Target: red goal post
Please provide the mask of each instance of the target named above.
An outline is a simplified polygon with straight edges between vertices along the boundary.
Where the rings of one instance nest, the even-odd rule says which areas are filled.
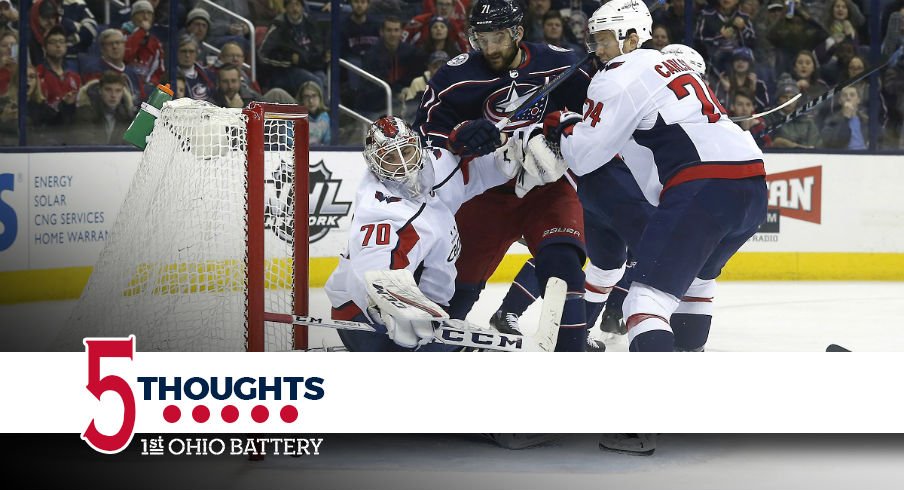
[[[309,164],[309,122],[307,110],[300,105],[251,102],[243,112],[247,119],[247,154],[248,176],[246,183],[247,234],[246,238],[247,282],[246,295],[247,351],[260,352],[265,350],[265,322],[279,323],[287,311],[277,312],[267,311],[265,299],[266,286],[265,275],[265,220],[267,211],[265,206],[266,168],[265,164],[267,151],[274,143],[268,140],[272,135],[273,124],[268,125],[268,121],[278,124],[292,125],[293,144],[284,150],[290,150],[294,157],[294,168],[304,170],[294,172],[292,205],[294,209],[292,249],[292,315],[307,315],[309,311],[309,242],[308,238],[309,194],[308,172]],[[293,330],[293,349],[304,350],[308,348],[308,330],[306,326],[294,325]],[[268,151],[284,151],[279,146]]]

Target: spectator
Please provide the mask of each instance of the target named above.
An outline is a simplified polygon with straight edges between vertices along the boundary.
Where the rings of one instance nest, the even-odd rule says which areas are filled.
[[[578,44],[586,47],[586,43],[587,29],[589,16],[582,10],[572,9],[567,19],[568,29],[574,42]],[[672,0],[675,1],[682,1],[680,0]]]
[[[448,18],[451,22],[459,31],[464,33],[470,7],[471,0],[454,0],[450,2],[435,0],[423,0],[423,4],[422,13],[429,13],[442,16]]]
[[[252,0],[249,4],[252,14],[251,19],[255,26],[267,26],[279,15],[285,12],[284,0]]]
[[[48,121],[52,125],[60,126],[71,122],[74,117],[78,92],[82,84],[81,78],[76,72],[64,69],[63,63],[67,48],[65,34],[60,26],[55,26],[48,31],[44,37],[45,46],[44,51],[44,62],[36,67],[39,82],[47,104],[57,112],[57,116]]]
[[[420,73],[423,68],[423,62],[415,48],[409,44],[401,42],[402,26],[401,21],[396,17],[389,16],[384,19],[380,32],[381,42],[376,45],[366,54],[364,62],[364,69],[390,84],[394,98],[400,93],[401,89],[409,84],[415,73]],[[380,114],[387,114],[382,89],[367,84],[359,93],[357,107],[370,112],[374,119]]]
[[[267,72],[269,83],[267,88],[278,87],[292,93],[305,81],[314,81],[323,86],[326,80],[325,69],[327,56],[323,43],[323,38],[315,23],[304,12],[302,0],[287,0],[285,4],[286,12],[278,16],[270,26],[260,48],[260,59]]]
[[[429,21],[429,37],[423,40],[419,45],[426,55],[438,51],[445,51],[451,58],[461,53],[458,45],[450,35],[451,26],[447,18],[436,16]]]
[[[123,143],[123,135],[135,117],[136,110],[127,86],[127,82],[121,73],[114,71],[108,71],[103,74],[99,80],[90,81],[83,87],[79,94],[76,118],[78,125],[78,131],[84,135],[78,141],[89,144],[119,145]]]
[[[782,148],[814,148],[819,139],[819,130],[811,118],[804,116],[793,120],[778,128],[773,136],[773,147]],[[790,80],[780,80],[776,95],[776,104],[782,105],[801,92],[797,84]],[[799,99],[780,110],[781,114],[786,115],[793,113],[800,102]]]
[[[114,28],[103,30],[98,37],[100,45],[100,57],[92,57],[86,60],[81,73],[83,82],[101,78],[104,72],[112,70],[125,74],[133,101],[137,104],[145,100],[146,88],[143,82],[134,67],[125,64],[125,37],[122,31]]]
[[[373,46],[379,42],[379,32],[380,26],[378,22],[368,18],[367,12],[370,4],[369,0],[351,0],[351,12],[342,24],[340,37],[343,41],[341,57],[358,66],[362,66],[364,54]]]
[[[26,90],[28,144],[49,145],[58,145],[63,142],[59,137],[58,133],[47,127],[59,118],[59,112],[47,104],[41,88],[36,69],[29,65],[27,69]],[[10,121],[18,119],[18,104],[14,104],[3,117],[7,118],[11,117]],[[15,138],[12,144],[18,144],[18,128],[16,124],[0,125],[11,130],[11,134]],[[8,138],[10,133],[5,134]]]
[[[663,24],[654,24],[652,28],[652,32],[651,47],[655,50],[660,51],[671,43],[668,30]]]
[[[861,101],[857,89],[853,87],[845,87],[840,93],[840,110],[826,119],[822,133],[822,146],[837,149],[864,150],[868,149],[869,136],[868,132],[869,120],[865,112],[861,108]]]
[[[817,49],[816,53],[817,59],[821,65],[821,73],[824,80],[828,83],[835,84],[845,79],[845,74],[846,68],[851,59],[857,54],[858,49],[853,39],[846,38],[825,50],[825,43],[821,44]]]
[[[717,98],[721,101],[733,101],[735,93],[742,92],[754,97],[756,112],[761,112],[770,106],[767,86],[757,75],[753,70],[755,61],[751,48],[741,47],[735,49],[731,57],[731,63],[728,70],[720,74],[720,78],[716,93]]]
[[[208,42],[211,20],[210,14],[205,10],[200,7],[190,10],[186,18],[186,32],[195,38],[197,46],[199,50],[198,56],[201,66],[207,67],[213,65],[216,61],[217,57],[217,53],[203,45]]]
[[[17,56],[18,44],[18,36],[16,32],[7,30],[0,30],[0,97],[6,96],[11,87],[13,91],[17,90],[17,84],[16,80],[18,72]]]
[[[829,4],[832,8],[826,10],[826,16],[823,24],[829,35],[824,42],[827,48],[846,39],[854,41],[858,41],[857,34],[857,30],[865,24],[865,19],[858,6],[850,0],[835,0]]]
[[[74,59],[78,53],[86,53],[93,45],[98,33],[98,24],[93,13],[84,0],[55,0],[57,4],[61,9],[63,19],[65,24],[72,23],[74,29],[74,33],[70,39],[68,55]]]
[[[249,102],[260,99],[260,95],[247,90],[243,93],[242,89],[241,74],[241,67],[234,65],[225,65],[219,69],[217,80],[217,88],[212,101],[217,106],[228,108],[244,108]]]
[[[904,45],[904,6],[900,10],[890,14],[888,26],[882,45],[882,55],[889,56],[900,47]]]
[[[174,90],[174,99],[176,99],[188,97],[186,80],[184,76],[180,72],[176,76],[176,82]]]
[[[123,25],[123,29],[128,35],[125,46],[124,60],[128,65],[132,66],[143,84],[154,86],[158,84],[165,73],[165,62],[166,56],[160,39],[151,33],[154,19],[154,8],[149,0],[139,0],[131,5],[131,20]]]
[[[669,39],[675,42],[685,43],[685,4],[687,0],[668,0],[666,8],[661,8],[651,13],[654,23],[662,25],[666,28],[669,34]],[[693,8],[693,0],[691,0],[691,8]]]
[[[19,13],[15,6],[11,5],[11,0],[0,0],[0,30],[9,30],[16,31],[18,28]]]
[[[778,21],[774,23],[767,34],[767,38],[777,48],[776,72],[780,73],[790,71],[800,50],[812,51],[829,36],[827,31],[802,8],[798,5],[792,13],[789,12],[787,6],[783,5],[782,9],[783,15],[779,16]]]
[[[544,42],[550,45],[579,52],[585,51],[579,46],[569,41],[569,36],[566,36],[565,29],[565,22],[559,10],[551,10],[544,15],[543,22],[543,30]]]
[[[818,63],[813,53],[807,50],[800,50],[796,57],[790,75],[804,95],[803,99],[805,103],[809,99],[817,97],[828,90],[828,85],[819,77]]]
[[[738,8],[739,0],[717,0],[718,7],[708,7],[703,9],[697,22],[695,38],[704,48],[708,62],[716,71],[724,71],[727,67],[732,52],[735,48],[745,46],[751,48],[755,47],[756,35],[752,21],[747,15]]]
[[[750,94],[743,91],[738,91],[732,96],[730,109],[733,117],[737,117],[752,116],[755,112],[755,103],[754,99]],[[771,137],[766,131],[766,127],[762,118],[752,119],[736,123],[744,130],[750,132],[757,143],[761,148],[772,146],[772,141]]]
[[[867,65],[866,60],[861,55],[855,55],[849,60],[843,75],[843,80],[850,80],[860,76],[866,71]],[[861,105],[857,110],[865,113],[869,113],[869,81],[867,77],[851,86],[858,92],[858,100]],[[884,127],[887,123],[888,113],[885,97],[883,93],[881,79],[879,79],[878,104],[879,105],[878,118],[879,124]]]
[[[180,38],[179,46],[177,52],[177,60],[178,72],[185,78],[187,96],[196,100],[212,101],[213,95],[216,88],[214,77],[202,66],[197,61],[199,53],[198,44],[194,37],[190,35],[186,35]]]
[[[247,38],[250,32],[249,26],[235,17],[227,14],[219,9],[214,9],[208,12],[210,15],[209,35],[211,44],[217,47],[228,41],[236,41],[245,44],[250,50],[251,46],[248,43]],[[250,19],[252,15],[248,0],[217,0],[216,3],[225,9],[245,19]]]
[[[427,87],[427,83],[430,79],[442,65],[448,62],[450,58],[444,51],[434,51],[428,58],[427,70],[420,76],[413,79],[409,86],[401,89],[399,97],[403,110],[399,112],[403,115],[403,119],[409,120],[413,119],[421,98]]]
[[[455,17],[457,3],[453,0],[436,0],[436,10],[426,10],[422,13],[415,16],[404,26],[404,30],[402,34],[402,41],[409,44],[419,44],[421,40],[429,37],[430,21],[437,16],[442,17],[449,20],[450,37],[458,43],[460,51],[464,52],[469,49],[469,45],[466,34],[465,17]]]
[[[884,146],[893,149],[904,149],[904,63],[899,62],[897,65],[888,67],[883,71],[882,78],[883,93],[886,98],[891,109],[889,112],[888,130],[885,136]]]
[[[252,78],[250,67],[246,67],[244,49],[238,42],[232,41],[227,41],[221,48],[216,66],[216,70],[225,65],[234,65],[241,68],[241,80],[243,88],[259,94],[263,91],[257,81]]]
[[[773,24],[777,22],[782,15],[784,7],[783,0],[765,0],[766,7],[762,8],[761,0],[743,0],[740,7],[751,18],[755,30],[758,34],[756,45],[753,49],[757,64],[754,69],[770,89],[774,88],[776,59],[775,47],[765,34],[768,33]]]
[[[527,7],[522,25],[523,24],[525,32],[523,40],[530,42],[543,42],[544,37],[543,30],[543,22],[544,16],[551,10],[551,0],[527,0]]]
[[[305,82],[299,89],[297,96],[297,102],[307,108],[309,116],[309,143],[312,145],[329,145],[331,136],[330,119],[329,111],[325,103],[322,90],[319,85],[314,82]]]

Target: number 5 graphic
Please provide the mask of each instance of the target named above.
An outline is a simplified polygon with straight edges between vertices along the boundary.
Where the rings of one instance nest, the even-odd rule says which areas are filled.
[[[110,391],[116,393],[120,398],[123,404],[123,420],[118,432],[112,435],[106,435],[97,430],[93,419],[82,437],[91,447],[100,452],[110,454],[115,454],[126,448],[132,439],[136,415],[136,408],[134,395],[128,383],[120,376],[110,375],[100,378],[100,362],[102,358],[133,358],[135,347],[135,338],[133,334],[127,338],[119,339],[85,339],[84,342],[88,356],[88,381],[87,388],[99,401],[103,393]]]

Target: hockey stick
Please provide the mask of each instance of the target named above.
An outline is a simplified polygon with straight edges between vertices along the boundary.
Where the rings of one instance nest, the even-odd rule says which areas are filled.
[[[589,51],[576,63],[563,71],[554,79],[545,85],[530,97],[518,105],[514,105],[518,102],[514,101],[504,108],[509,115],[505,117],[495,124],[496,128],[501,130],[514,119],[522,115],[538,101],[549,94],[556,88],[568,79],[596,54]],[[655,11],[666,3],[666,0],[655,0],[648,8],[650,13]]]
[[[517,352],[526,351],[549,352],[554,350],[556,343],[567,291],[566,282],[554,277],[549,279],[545,292],[538,328],[535,336],[528,336],[505,334],[492,329],[482,329],[463,322],[451,323],[444,319],[433,320],[434,330],[434,342],[496,351]],[[265,314],[266,319],[283,323],[379,333],[387,333],[368,323],[326,319],[318,317],[274,314]]]
[[[781,105],[767,111],[747,116],[739,116],[729,118],[733,122],[743,122],[757,119],[779,111],[784,108],[792,104],[802,97],[803,93],[799,93]]]
[[[460,346],[510,352],[529,351],[547,351],[538,341],[530,337],[516,335],[504,334],[492,329],[462,328],[448,324],[445,320],[434,321],[434,342]],[[367,323],[359,322],[327,319],[319,317],[305,316],[291,316],[291,323],[295,325],[301,325],[330,328],[340,330],[351,330],[378,333],[385,333],[385,330],[379,329]]]
[[[826,352],[851,352],[850,350],[836,344],[831,344],[826,347]]]
[[[809,101],[804,105],[782,119],[769,125],[764,134],[772,133],[779,128],[813,109],[816,106],[824,102],[833,98],[835,94],[848,87],[883,69],[888,66],[896,64],[904,53],[904,46],[901,46],[883,63],[868,71],[866,71],[858,76],[840,83],[826,92],[815,98]]]

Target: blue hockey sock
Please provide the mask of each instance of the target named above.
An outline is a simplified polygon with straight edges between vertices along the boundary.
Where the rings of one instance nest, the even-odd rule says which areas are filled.
[[[524,265],[518,273],[503,300],[499,308],[499,310],[509,313],[513,313],[519,316],[538,298],[541,296],[540,287],[537,276],[534,263],[534,259],[530,259]]]
[[[585,275],[582,268],[583,262],[583,255],[580,249],[570,244],[559,243],[545,246],[539,250],[535,259],[538,281],[541,290],[545,290],[545,285],[550,277],[558,277],[566,282],[568,291],[561,321],[556,351],[584,351],[587,335],[585,307],[583,303],[583,296]]]
[[[673,313],[670,318],[670,324],[674,333],[675,339],[674,351],[693,352],[703,351],[708,338],[712,320],[712,316],[708,315],[679,313]]]
[[[671,352],[674,350],[675,336],[671,331],[658,329],[642,333],[633,338],[629,346],[629,351],[634,352]]]
[[[452,319],[465,319],[475,303],[476,303],[485,284],[478,284],[456,283],[455,287],[455,291],[450,301],[448,313]]]

